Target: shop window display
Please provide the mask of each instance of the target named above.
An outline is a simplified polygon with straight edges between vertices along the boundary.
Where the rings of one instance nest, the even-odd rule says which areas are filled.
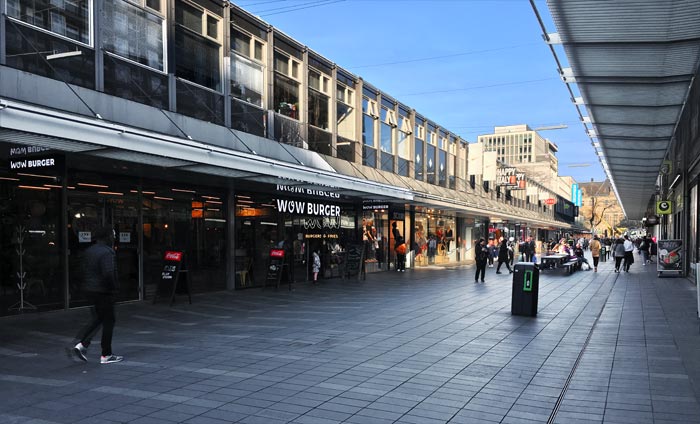
[[[429,210],[429,213],[416,213],[414,232],[414,243],[413,247],[416,265],[421,266],[432,264],[439,264],[457,262],[458,242],[455,230],[456,226],[455,218],[437,214],[436,211]]]

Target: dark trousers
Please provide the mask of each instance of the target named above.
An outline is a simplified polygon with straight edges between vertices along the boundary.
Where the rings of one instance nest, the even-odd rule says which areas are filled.
[[[505,264],[510,273],[512,270],[510,266],[509,261],[508,259],[500,259],[499,258],[496,272],[499,272],[502,264]]]
[[[97,293],[93,293],[89,295],[89,299],[94,306],[91,310],[92,316],[91,321],[81,329],[77,337],[84,346],[88,347],[97,331],[102,327],[101,345],[102,351],[102,356],[108,356],[112,355],[112,347],[111,349],[112,336],[115,322],[114,298],[111,294]]]
[[[593,256],[593,260],[594,266],[595,267],[597,268],[599,261],[599,256]]]
[[[488,260],[477,260],[476,263],[476,270],[475,281],[479,281],[479,275],[482,282],[483,282],[485,278],[485,272],[487,261]]]
[[[622,263],[623,257],[615,257],[615,269],[619,272],[621,261]]]
[[[397,252],[396,257],[396,264],[395,269],[399,271],[405,270],[406,255],[404,254],[398,254]]]
[[[527,254],[526,252],[526,262],[532,262],[533,257],[533,253],[528,252]]]
[[[630,268],[634,261],[633,251],[626,251],[625,254],[623,267],[625,271],[629,271]]]

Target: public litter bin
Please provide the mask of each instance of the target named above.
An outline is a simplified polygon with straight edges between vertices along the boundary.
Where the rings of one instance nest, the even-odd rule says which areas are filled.
[[[539,275],[539,268],[537,264],[523,262],[515,264],[514,268],[512,288],[512,303],[511,312],[513,315],[536,316],[537,314]]]
[[[605,262],[607,258],[607,247],[605,246],[601,246],[600,254],[599,259],[601,262]]]

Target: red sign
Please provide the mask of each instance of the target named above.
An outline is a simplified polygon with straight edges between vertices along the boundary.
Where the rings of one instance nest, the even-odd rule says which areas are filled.
[[[556,203],[556,199],[552,198],[549,198],[545,200],[545,204],[548,205],[552,205]]]
[[[182,258],[182,252],[170,251],[166,251],[165,254],[164,260],[169,261],[180,262]]]
[[[284,249],[271,249],[270,252],[270,257],[273,258],[284,258],[285,254]]]

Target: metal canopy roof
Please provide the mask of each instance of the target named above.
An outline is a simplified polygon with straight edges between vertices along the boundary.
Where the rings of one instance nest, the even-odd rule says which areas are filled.
[[[594,145],[628,219],[639,219],[643,216],[651,196],[655,193],[657,177],[666,152],[671,142],[691,85],[697,71],[700,54],[700,0],[630,0],[626,1],[546,0],[558,33],[558,41],[552,33],[546,36],[551,45],[561,41],[571,69],[560,69],[564,81],[568,84],[575,83],[591,120],[589,135],[598,141]]]

